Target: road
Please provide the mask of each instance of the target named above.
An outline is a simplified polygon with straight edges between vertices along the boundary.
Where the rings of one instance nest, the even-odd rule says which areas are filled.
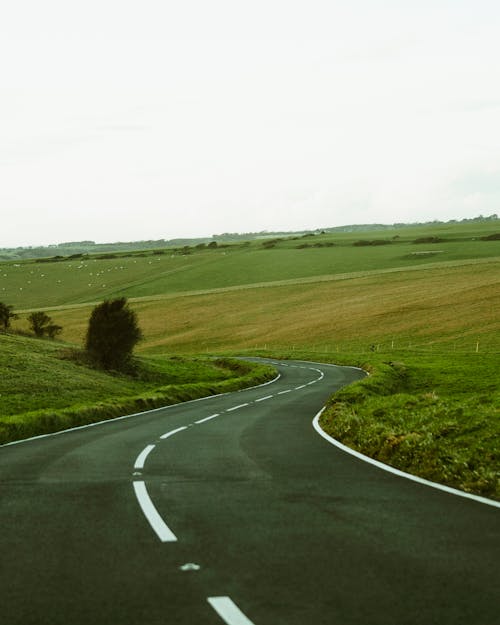
[[[184,404],[0,448],[0,622],[4,625],[141,625],[414,625],[496,625],[500,622],[498,593],[499,509],[431,488],[385,472],[334,447],[314,429],[311,421],[333,391],[363,376],[357,369],[300,362],[277,363],[280,378],[265,386]]]

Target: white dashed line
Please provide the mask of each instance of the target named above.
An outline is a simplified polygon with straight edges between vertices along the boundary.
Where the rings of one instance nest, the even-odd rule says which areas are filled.
[[[252,621],[250,621],[229,597],[223,597],[209,597],[207,600],[217,613],[227,625],[254,625]]]
[[[305,388],[306,385],[304,384],[305,385],[301,385],[297,387],[295,387],[295,390],[299,390]]]
[[[162,542],[176,542],[177,538],[163,520],[154,506],[147,492],[145,484],[143,481],[134,481],[133,484],[136,496],[140,506],[146,518],[154,531]]]
[[[280,392],[277,393],[277,395],[281,395],[291,392],[291,389],[287,389],[289,390],[284,390]]]
[[[182,426],[184,427],[181,427],[166,433],[161,436],[160,435],[160,439],[165,439],[183,430],[187,429],[187,426]]]
[[[134,469],[143,469],[145,461],[150,452],[155,448],[155,445],[148,445],[139,455],[136,460],[134,465]]]
[[[266,400],[274,397],[274,395],[269,395],[255,400],[255,403],[259,402],[264,401]]]
[[[226,412],[230,412],[238,409],[250,405],[247,403],[243,403],[245,404],[241,404],[226,410]]]
[[[217,417],[221,415],[218,413],[217,413],[210,416],[204,418],[194,422],[197,424],[200,424],[207,421]]]

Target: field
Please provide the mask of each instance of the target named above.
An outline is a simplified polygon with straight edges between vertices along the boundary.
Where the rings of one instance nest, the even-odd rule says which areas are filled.
[[[21,318],[13,324],[15,330],[27,332],[27,312],[37,309],[46,310],[63,329],[62,339],[70,345],[81,345],[92,306],[106,297],[126,295],[137,313],[145,337],[136,351],[148,358],[176,354],[257,354],[359,364],[372,370],[371,379],[340,393],[325,416],[325,425],[335,436],[350,445],[404,469],[452,485],[498,498],[499,398],[495,377],[500,347],[500,245],[497,222],[479,224],[439,225],[379,232],[351,233],[261,240],[221,247],[180,248],[168,254],[150,251],[99,258],[90,257],[42,262],[0,263],[0,300],[15,306]],[[398,384],[392,384],[396,370],[388,364],[398,362]]]

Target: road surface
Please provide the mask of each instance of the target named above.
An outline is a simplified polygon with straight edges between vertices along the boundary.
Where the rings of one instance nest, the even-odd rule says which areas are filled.
[[[151,412],[0,448],[0,622],[4,625],[224,625],[497,625],[500,621],[498,571],[500,510],[389,474],[334,447],[313,428],[312,420],[332,392],[364,375],[356,369],[301,362],[277,363],[281,377],[268,385]]]

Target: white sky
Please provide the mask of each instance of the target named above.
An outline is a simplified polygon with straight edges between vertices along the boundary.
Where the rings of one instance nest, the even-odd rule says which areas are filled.
[[[209,0],[85,0],[17,0],[3,3],[0,18],[0,247],[80,240],[110,241],[209,235],[229,231],[291,230],[353,223],[392,222],[459,218],[500,212],[500,2],[496,0]]]

